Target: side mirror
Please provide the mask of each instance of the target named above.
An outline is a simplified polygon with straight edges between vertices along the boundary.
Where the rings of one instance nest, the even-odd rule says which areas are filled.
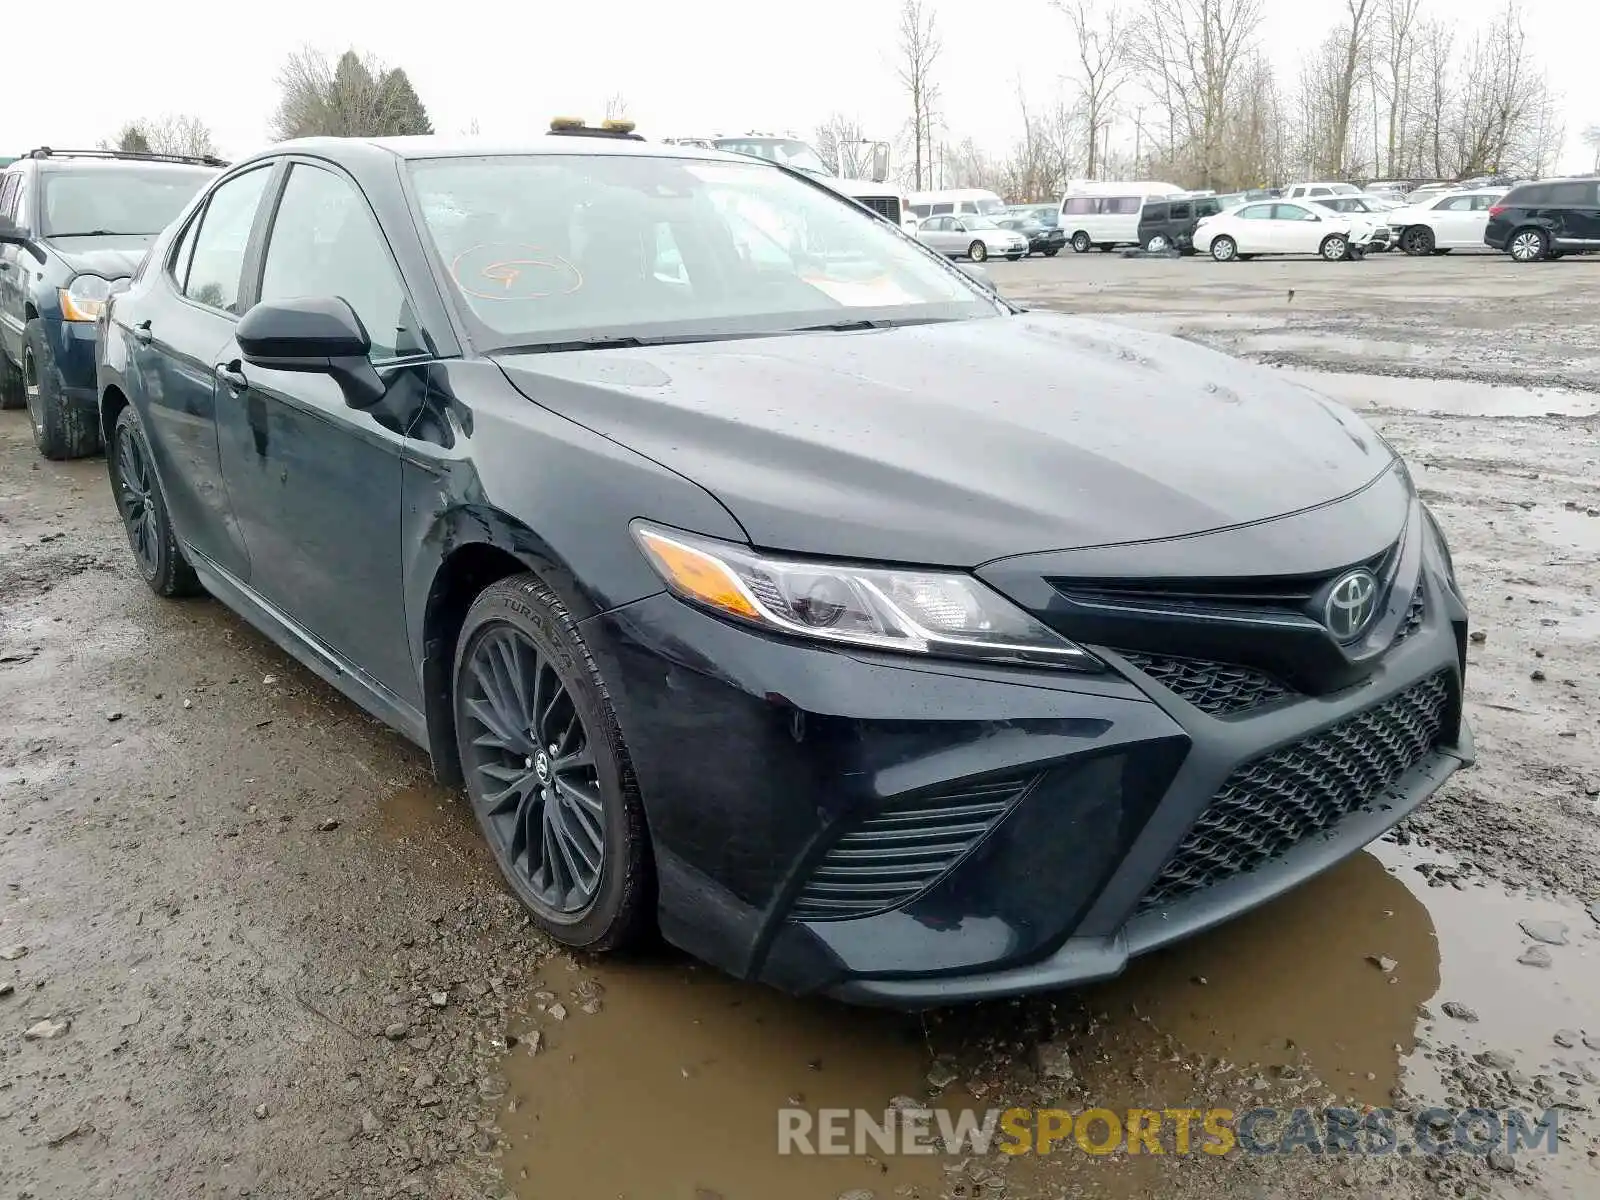
[[[889,169],[890,145],[885,142],[874,143],[871,159],[871,178],[873,182],[883,183],[888,177]]]
[[[957,264],[960,269],[972,279],[990,291],[996,290],[992,277],[986,269],[980,265],[969,263]]]
[[[239,321],[235,336],[245,362],[262,368],[285,371],[328,374],[335,380],[352,409],[369,409],[383,399],[387,389],[370,362],[371,341],[356,313],[346,301],[336,297],[287,300],[257,304]]]
[[[45,255],[28,234],[8,218],[0,217],[0,244],[14,244],[27,251],[40,262],[45,261]]]

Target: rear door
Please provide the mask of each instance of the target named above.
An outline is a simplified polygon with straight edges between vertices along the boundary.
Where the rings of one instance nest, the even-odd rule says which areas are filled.
[[[21,363],[22,354],[24,302],[26,269],[23,263],[33,261],[22,248],[12,244],[0,244],[0,351],[14,363]],[[24,172],[20,166],[0,173],[0,215],[20,225]]]
[[[405,431],[380,422],[376,412],[351,410],[333,379],[326,374],[286,372],[243,363],[235,342],[216,356],[222,469],[250,548],[253,590],[393,696],[420,707],[420,688],[410,654],[403,598],[400,534],[401,452]],[[398,363],[424,360],[423,341],[401,274],[367,200],[352,180],[329,165],[296,159],[289,168],[269,220],[254,301],[338,296],[350,304],[371,336],[373,365],[384,371]],[[390,379],[407,373],[397,366]]]
[[[1539,211],[1549,220],[1554,240],[1564,247],[1587,249],[1600,247],[1600,206],[1597,202],[1595,181],[1570,180],[1550,184],[1547,203]]]
[[[1273,204],[1249,204],[1238,210],[1235,216],[1238,222],[1229,232],[1236,240],[1239,253],[1246,254],[1275,253],[1273,241]]]

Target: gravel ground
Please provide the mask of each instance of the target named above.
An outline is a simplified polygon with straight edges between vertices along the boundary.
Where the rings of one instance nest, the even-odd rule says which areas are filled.
[[[1028,302],[1172,331],[1254,358],[1361,408],[1407,455],[1450,536],[1482,640],[1470,646],[1469,705],[1480,761],[1388,841],[1273,905],[1083,992],[909,1018],[792,1001],[663,955],[633,964],[583,962],[549,947],[504,894],[457,798],[431,784],[423,756],[327,690],[213,601],[157,602],[134,576],[98,461],[50,465],[35,457],[20,413],[0,414],[0,1198],[425,1196],[638,1197],[648,1200],[1057,1196],[1594,1196],[1600,977],[1600,703],[1600,440],[1600,260],[1521,267],[1489,255],[1217,264],[1092,254],[989,267],[1001,289]],[[1563,1105],[1563,1152],[1548,1161],[1174,1157],[777,1160],[772,1110],[784,1103],[884,1106],[897,1096],[938,1104],[1155,1107],[1317,1103]]]

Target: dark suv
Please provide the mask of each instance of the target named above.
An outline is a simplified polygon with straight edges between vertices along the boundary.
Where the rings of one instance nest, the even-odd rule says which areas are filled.
[[[1139,247],[1153,253],[1174,249],[1191,254],[1194,231],[1201,218],[1222,212],[1223,202],[1219,197],[1200,197],[1189,199],[1167,199],[1146,201],[1141,212],[1138,229]]]
[[[39,452],[52,459],[81,457],[99,450],[95,384],[95,322],[114,282],[132,275],[153,239],[224,164],[216,159],[95,151],[60,151],[43,148],[31,151],[0,172],[0,408],[28,407]]]
[[[1530,183],[1513,188],[1490,209],[1483,241],[1493,249],[1508,252],[1516,262],[1531,262],[1559,258],[1568,253],[1586,253],[1600,250],[1600,180],[1589,178]]]

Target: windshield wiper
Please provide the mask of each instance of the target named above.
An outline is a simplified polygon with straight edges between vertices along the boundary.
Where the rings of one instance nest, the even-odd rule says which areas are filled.
[[[102,229],[61,233],[53,232],[45,236],[52,238],[89,237],[100,236],[147,236],[143,234],[132,233]]]
[[[608,336],[497,347],[490,353],[551,353],[673,345],[772,336],[767,332],[719,332],[704,334],[679,334],[648,336],[624,335]]]
[[[882,319],[848,319],[796,328],[788,331],[796,333],[871,330],[937,323],[942,323],[958,318],[942,318],[918,317],[916,318]]]

